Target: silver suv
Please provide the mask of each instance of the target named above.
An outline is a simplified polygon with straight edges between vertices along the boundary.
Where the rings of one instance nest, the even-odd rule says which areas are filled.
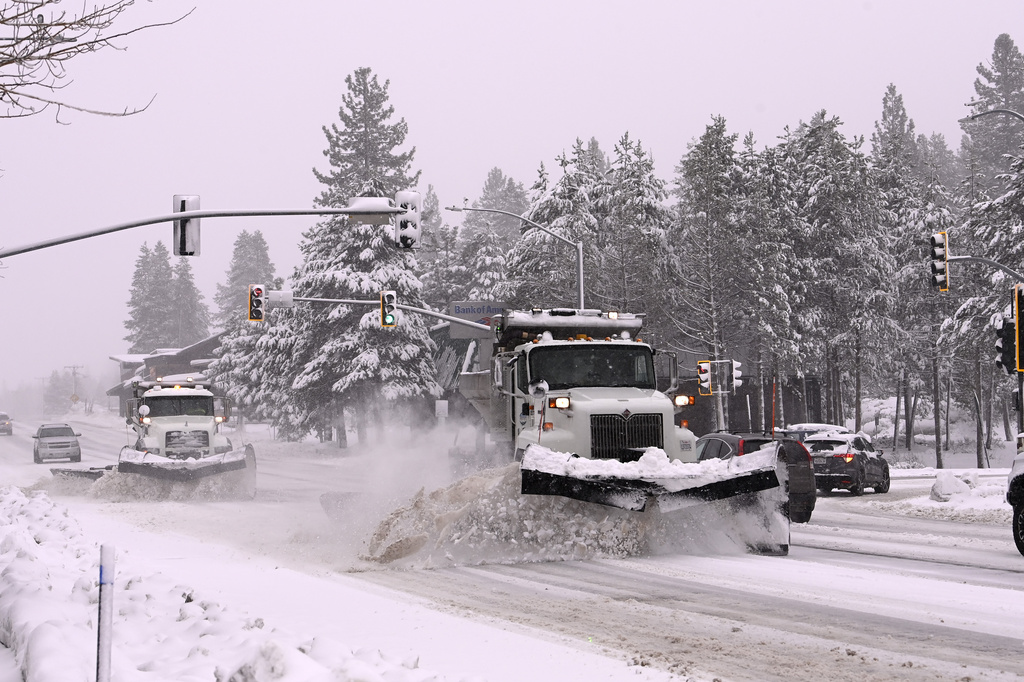
[[[33,437],[36,441],[33,449],[33,458],[35,463],[41,463],[46,460],[53,459],[68,459],[72,462],[81,462],[81,450],[78,438],[81,434],[76,432],[67,424],[42,424]]]

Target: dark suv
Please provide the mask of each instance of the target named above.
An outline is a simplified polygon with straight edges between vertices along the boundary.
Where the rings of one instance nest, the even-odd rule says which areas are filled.
[[[868,438],[860,434],[844,433],[825,433],[808,436],[804,441],[812,456],[817,488],[826,494],[837,488],[849,490],[852,495],[861,495],[867,487],[873,488],[876,493],[887,493],[890,487],[890,475],[888,463],[883,459],[881,451],[876,451]]]
[[[11,420],[10,416],[6,413],[0,411],[0,433],[5,433],[10,436],[13,435],[13,429]]]
[[[805,523],[809,521],[816,502],[815,477],[808,451],[798,440],[787,438],[774,438],[761,434],[736,434],[720,432],[703,436],[697,440],[696,450],[700,461],[716,458],[726,459],[751,453],[775,442],[780,448],[779,457],[786,462],[789,476],[788,486],[790,520],[797,523]]]

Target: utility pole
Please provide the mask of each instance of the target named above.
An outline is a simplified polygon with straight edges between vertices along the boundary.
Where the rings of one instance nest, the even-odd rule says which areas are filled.
[[[77,388],[77,382],[78,370],[84,368],[84,366],[74,365],[70,366],[66,366],[63,368],[72,370],[73,384],[73,388],[72,395],[70,398],[72,403],[77,403],[79,398]]]

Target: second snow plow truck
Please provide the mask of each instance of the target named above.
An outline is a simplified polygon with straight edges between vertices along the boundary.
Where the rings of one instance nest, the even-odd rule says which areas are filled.
[[[520,462],[523,494],[560,496],[635,511],[655,507],[662,513],[717,500],[729,500],[747,509],[756,508],[769,538],[772,553],[788,550],[788,518],[774,524],[774,517],[785,517],[785,499],[779,500],[780,482],[775,451],[771,448],[734,460],[698,462],[694,434],[677,423],[674,396],[677,386],[677,369],[674,355],[669,355],[669,384],[663,392],[656,386],[654,348],[637,337],[644,321],[641,315],[573,309],[538,309],[507,312],[491,319],[494,340],[488,370],[460,374],[460,391],[484,418],[496,447]]]
[[[135,431],[135,444],[121,448],[116,471],[120,474],[133,474],[178,484],[203,484],[217,489],[216,494],[246,497],[254,497],[256,468],[254,451],[251,445],[236,448],[220,430],[220,425],[228,416],[230,403],[226,398],[215,395],[210,382],[186,377],[167,377],[161,380],[140,382],[134,387],[135,397],[127,401],[128,423]]]

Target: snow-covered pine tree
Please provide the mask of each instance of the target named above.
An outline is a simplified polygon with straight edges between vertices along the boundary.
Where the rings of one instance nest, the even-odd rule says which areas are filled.
[[[173,347],[176,337],[176,327],[175,302],[171,297],[173,273],[170,263],[169,251],[159,240],[151,250],[145,242],[140,249],[140,253],[136,261],[128,304],[129,318],[124,324],[129,333],[123,338],[129,342],[129,353],[149,353],[159,348]]]
[[[497,209],[518,215],[523,215],[529,206],[528,198],[522,183],[516,182],[513,178],[506,176],[500,168],[494,167],[489,171],[479,198],[473,201],[472,207],[479,208]],[[497,244],[502,251],[507,252],[520,238],[522,221],[510,216],[500,214],[481,212],[466,212],[461,232],[464,240],[468,243],[475,242],[478,233],[485,231],[498,236]]]
[[[753,133],[744,138],[739,160],[740,178],[736,223],[739,239],[736,247],[742,249],[746,265],[737,275],[741,311],[746,312],[736,320],[737,330],[746,347],[746,375],[751,378],[758,396],[755,429],[770,429],[771,421],[766,411],[768,387],[791,376],[803,377],[800,340],[793,327],[793,309],[801,304],[807,285],[799,275],[791,235],[792,217],[785,171],[776,146],[756,151]],[[806,403],[803,412],[797,419],[806,416]]]
[[[876,376],[891,390],[904,393],[903,402],[905,409],[914,402],[906,399],[909,394],[922,394],[931,382],[931,351],[937,335],[935,293],[929,284],[927,270],[922,267],[927,255],[927,225],[939,217],[927,204],[921,180],[921,151],[918,147],[913,120],[907,115],[902,96],[891,83],[882,98],[882,117],[875,122],[870,159],[872,179],[878,190],[889,244],[894,258],[892,312],[879,345],[893,350],[889,353],[871,353]],[[907,429],[908,446],[912,443]]]
[[[465,267],[467,287],[466,300],[483,301],[494,301],[498,299],[497,292],[507,277],[506,257],[509,251],[520,238],[522,221],[508,215],[484,212],[467,212],[460,234],[459,246],[461,260]],[[505,175],[498,167],[490,169],[479,198],[472,203],[473,208],[495,209],[518,215],[524,214],[528,207],[527,196],[522,184]]]
[[[188,257],[179,256],[173,270],[173,277],[170,294],[174,303],[174,314],[172,318],[174,337],[173,347],[183,348],[209,337],[210,315],[208,308],[203,300],[203,296],[196,286]]]
[[[563,154],[556,159],[562,171],[562,177],[549,190],[546,169],[541,165],[538,180],[531,189],[532,199],[526,217],[571,241],[584,243],[584,278],[593,271],[596,261],[592,252],[598,221],[594,196],[604,179],[599,171],[593,154],[577,138],[571,158]],[[577,256],[573,247],[536,228],[527,230],[507,255],[507,280],[499,285],[496,296],[514,307],[576,307],[578,303],[576,273]]]
[[[676,225],[669,240],[673,278],[671,290],[671,304],[679,313],[670,319],[683,341],[682,349],[702,355],[702,359],[725,360],[730,339],[731,323],[737,316],[737,284],[735,276],[745,265],[738,247],[736,205],[739,172],[735,151],[737,135],[726,133],[726,119],[715,115],[699,140],[689,144],[687,152],[676,169],[674,194],[678,197]],[[726,428],[728,424],[721,395],[716,393],[715,400],[718,428]]]
[[[648,314],[645,334],[665,333],[668,329],[658,324],[661,318],[652,314],[663,307],[666,232],[671,221],[670,213],[661,204],[667,197],[664,181],[655,176],[653,158],[625,133],[615,145],[613,161],[603,174],[606,181],[597,194],[599,218],[592,251],[597,264],[589,281],[589,307]],[[591,159],[600,159],[595,150],[590,148]],[[595,169],[600,172],[604,164],[595,163]]]
[[[283,281],[275,276],[275,267],[270,258],[268,245],[260,230],[251,233],[247,230],[242,230],[236,238],[233,247],[232,258],[223,283],[218,283],[214,301],[218,310],[213,318],[218,329],[229,330],[242,326],[240,322],[247,322],[248,288],[250,284],[264,284],[273,289],[280,289]]]
[[[850,381],[859,382],[864,361],[883,340],[890,324],[893,301],[892,283],[895,266],[891,240],[884,228],[888,224],[878,194],[869,175],[866,158],[860,150],[864,138],[846,139],[839,130],[842,121],[822,110],[785,137],[784,146],[793,186],[796,250],[801,270],[809,284],[806,306],[801,308],[797,323],[820,375],[827,379],[827,420],[845,420],[847,399],[854,399],[854,412],[860,409],[855,390],[844,390]]]
[[[443,222],[439,200],[431,185],[424,196],[424,202],[422,224],[422,247],[417,254],[418,275],[423,285],[422,296],[427,304],[440,311],[447,311],[451,302],[465,300],[466,278],[466,266],[459,251],[459,228]]]
[[[1006,172],[1008,165],[1006,155],[1015,154],[1024,140],[1024,122],[1007,114],[993,114],[962,122],[961,127],[969,137],[962,146],[962,155],[972,171],[972,188],[978,201],[993,197],[1002,186],[996,176]],[[972,114],[995,109],[1007,109],[1024,115],[1024,57],[1010,36],[1004,33],[996,37],[989,65],[980,62],[977,67],[979,78],[975,79],[974,87],[976,95],[969,104]]]
[[[268,246],[260,230],[250,233],[244,229],[235,240],[232,256],[225,283],[217,285],[216,303],[218,307],[217,324],[225,332],[211,369],[218,382],[249,418],[266,417],[265,413],[257,415],[253,399],[261,390],[262,384],[270,379],[266,364],[272,359],[257,355],[256,345],[266,328],[263,323],[250,322],[247,318],[248,288],[250,284],[263,284],[274,290],[282,289],[283,279],[275,277],[275,267],[270,259]],[[278,323],[283,312],[275,310],[272,314]]]
[[[291,320],[296,338],[287,373],[293,378],[290,394],[297,411],[288,427],[294,435],[314,430],[326,438],[334,427],[344,444],[344,408],[354,412],[360,442],[365,442],[371,414],[379,436],[383,434],[383,421],[400,405],[412,411],[426,407],[424,398],[439,395],[431,355],[434,346],[428,335],[429,322],[419,315],[402,312],[396,328],[381,328],[378,305],[362,306],[311,303],[297,309]],[[387,81],[382,86],[368,68],[360,68],[346,78],[347,89],[339,113],[340,123],[323,128],[329,144],[324,153],[332,169],[327,173],[313,172],[325,187],[316,203],[323,206],[344,206],[352,196],[390,196],[416,186],[420,173],[409,174],[415,148],[405,152],[396,151],[405,143],[407,125],[404,119],[391,124],[394,108],[388,104]],[[361,224],[337,217],[323,221],[305,233],[301,246],[304,261],[296,273],[293,286],[296,296],[377,301],[382,290],[396,290],[399,304],[423,307],[414,253],[394,246],[393,227]]]

